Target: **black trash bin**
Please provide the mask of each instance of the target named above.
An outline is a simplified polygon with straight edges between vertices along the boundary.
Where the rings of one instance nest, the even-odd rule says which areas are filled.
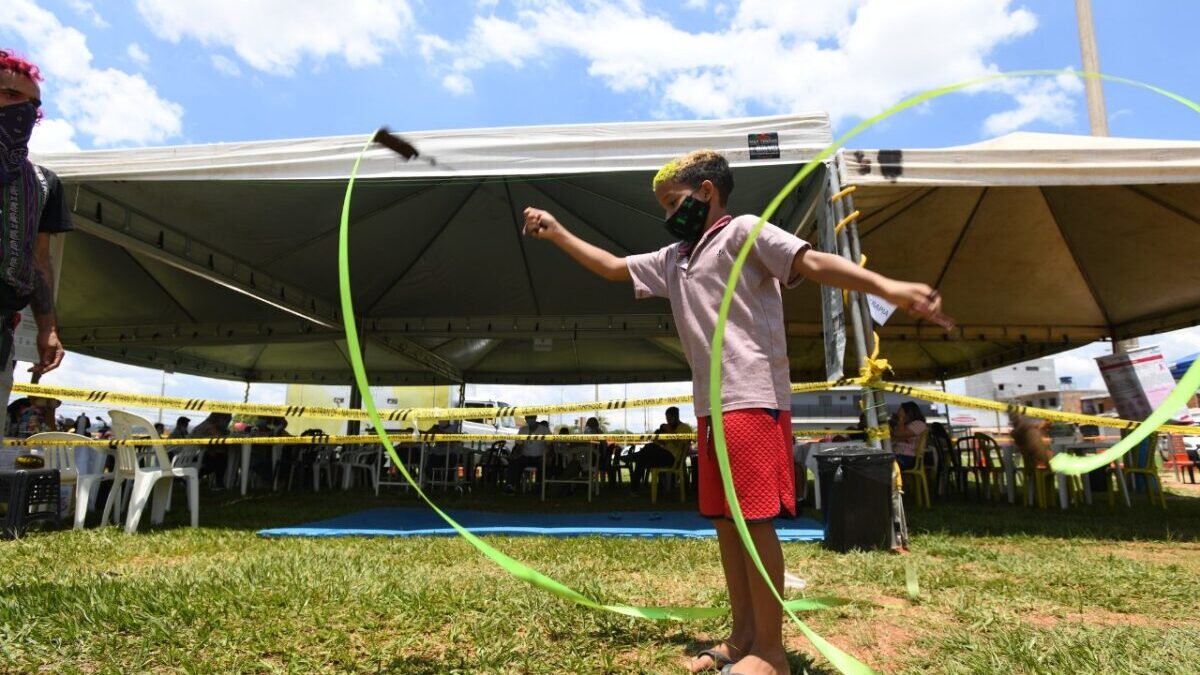
[[[886,451],[865,446],[849,446],[819,451],[816,456],[820,481],[821,503],[825,526],[824,547],[841,553],[855,549],[865,550],[890,550],[893,521],[892,488],[893,455]]]

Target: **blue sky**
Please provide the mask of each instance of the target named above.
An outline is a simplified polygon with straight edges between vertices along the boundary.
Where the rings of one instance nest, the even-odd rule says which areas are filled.
[[[839,131],[902,97],[938,85],[999,70],[1080,67],[1074,4],[1065,0],[1010,2],[1003,0],[835,0],[806,2],[685,0],[674,2],[521,0],[347,0],[338,3],[277,0],[153,0],[93,2],[82,0],[6,0],[0,14],[0,43],[30,56],[45,69],[46,119],[35,133],[34,148],[44,150],[231,141],[362,133],[385,123],[400,130],[730,116],[829,110]],[[1008,81],[986,91],[944,98],[871,129],[852,143],[860,147],[940,146],[971,142],[1015,129],[1087,133],[1082,87],[1075,80]],[[1200,51],[1193,30],[1200,22],[1200,2],[1093,0],[1102,69],[1105,73],[1143,80],[1192,98],[1200,98]],[[1105,85],[1111,135],[1200,140],[1200,117],[1178,104],[1135,88]],[[84,379],[157,392],[159,375],[72,356],[58,382]],[[170,375],[167,389],[174,394],[241,397],[241,387]],[[1096,377],[1090,357],[1099,345],[1060,359],[1060,370],[1089,385]],[[1169,359],[1200,350],[1200,337],[1195,329],[1159,339]],[[253,398],[279,399],[279,388],[260,387]],[[547,394],[507,389],[504,397],[518,399]],[[591,387],[567,394],[591,396]]]

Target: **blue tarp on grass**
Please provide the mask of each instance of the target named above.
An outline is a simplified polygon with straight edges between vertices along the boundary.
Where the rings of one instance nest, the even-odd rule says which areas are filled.
[[[588,513],[509,513],[466,510],[447,510],[450,516],[475,534],[491,534],[511,536],[531,535],[561,537],[584,536],[715,538],[715,531],[710,521],[691,511]],[[336,518],[289,527],[260,530],[258,534],[265,537],[299,536],[310,537],[357,536],[457,536],[456,532],[431,510],[420,508],[391,508],[371,509]],[[823,529],[820,523],[809,518],[777,519],[776,525],[780,539],[784,541],[820,541],[823,537]]]

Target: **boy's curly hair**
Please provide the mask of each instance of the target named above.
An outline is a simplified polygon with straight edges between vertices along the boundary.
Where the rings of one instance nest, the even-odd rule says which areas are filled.
[[[726,159],[715,151],[706,149],[694,151],[667,163],[657,172],[652,183],[653,189],[666,182],[678,182],[698,189],[704,180],[710,180],[717,189],[722,206],[727,204],[729,196],[735,186],[732,172]]]

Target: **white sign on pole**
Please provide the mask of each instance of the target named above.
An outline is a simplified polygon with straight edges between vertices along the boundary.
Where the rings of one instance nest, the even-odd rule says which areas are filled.
[[[1095,357],[1102,375],[1119,414],[1123,419],[1142,420],[1149,416],[1166,398],[1175,386],[1175,381],[1157,346],[1150,346],[1131,350],[1126,353]],[[1186,408],[1181,408],[1174,418],[1185,424],[1194,423]]]
[[[825,370],[827,380],[838,380],[844,376],[844,362],[847,337],[845,308],[841,290],[831,286],[821,285],[820,290],[822,306]],[[836,254],[837,248],[834,230],[834,217],[826,199],[821,199],[825,206],[818,211],[818,244],[822,251]]]
[[[866,294],[871,318],[876,326],[882,326],[889,320],[897,308],[895,305],[880,297],[870,294]]]

